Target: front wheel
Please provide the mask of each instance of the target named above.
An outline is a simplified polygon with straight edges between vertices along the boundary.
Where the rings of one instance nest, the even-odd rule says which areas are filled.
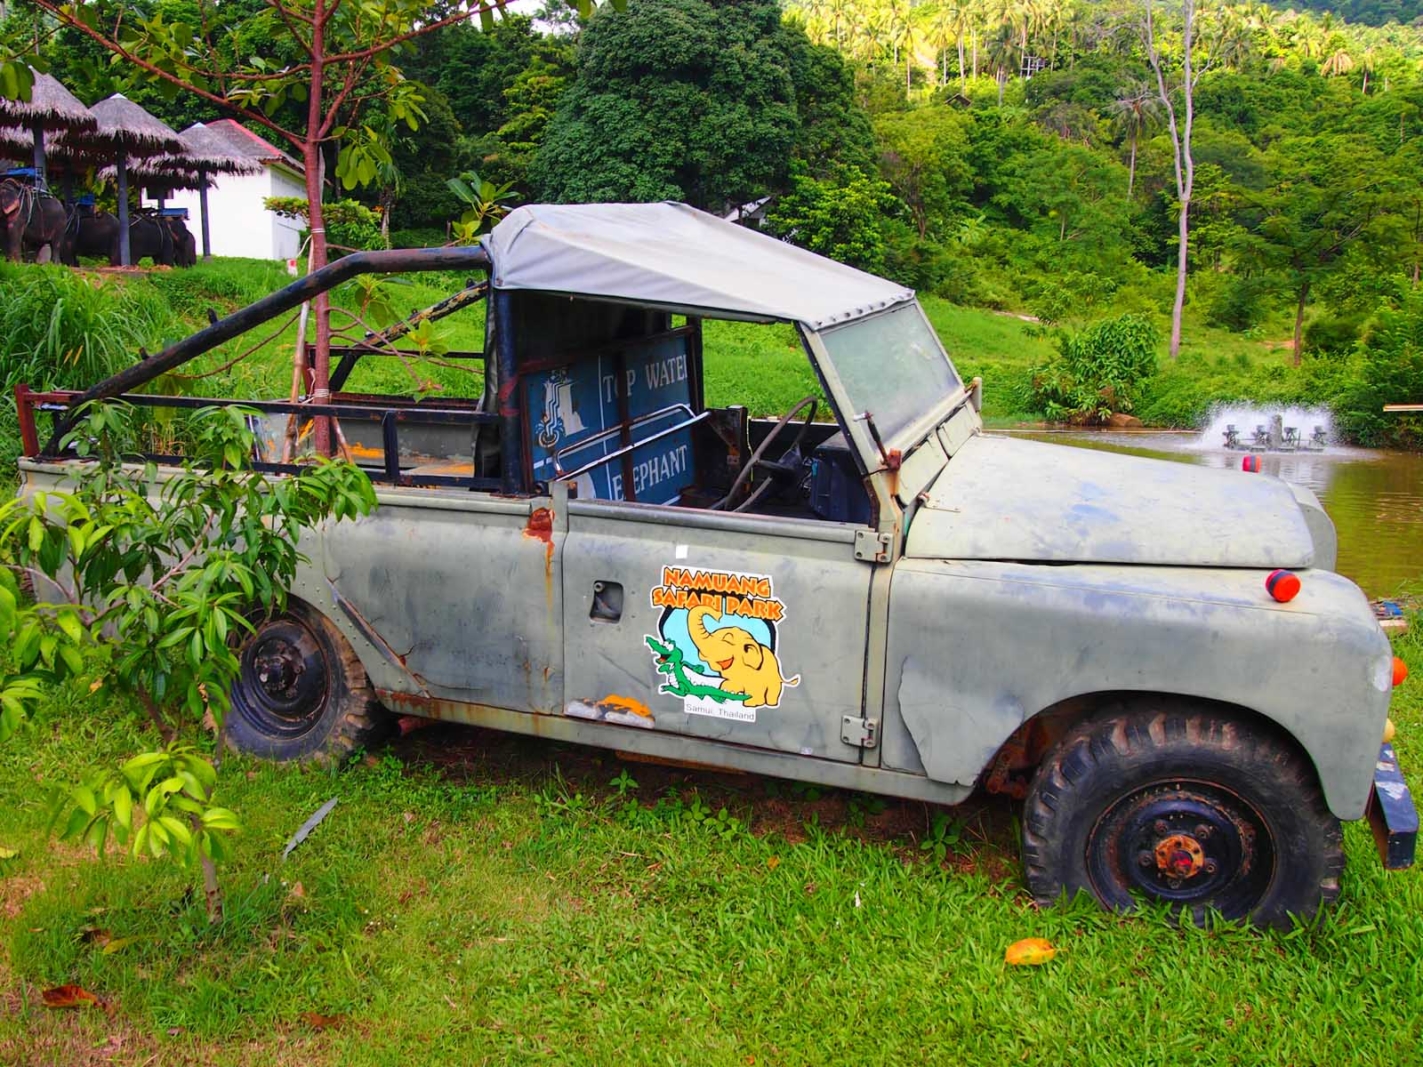
[[[1188,709],[1116,713],[1076,726],[1044,760],[1026,797],[1023,822],[1023,856],[1028,886],[1040,906],[1084,890],[1110,909],[1128,911],[1140,900],[1163,902],[1199,923],[1211,908],[1231,919],[1247,918],[1261,926],[1288,927],[1292,916],[1307,917],[1337,897],[1344,860],[1339,822],[1328,810],[1310,765],[1277,735],[1216,712]]]
[[[224,728],[229,745],[241,752],[276,761],[319,759],[339,761],[359,748],[371,748],[391,734],[395,718],[380,705],[362,665],[341,633],[322,614],[294,600],[286,613],[261,623],[241,649],[239,675],[231,690],[231,706]]]

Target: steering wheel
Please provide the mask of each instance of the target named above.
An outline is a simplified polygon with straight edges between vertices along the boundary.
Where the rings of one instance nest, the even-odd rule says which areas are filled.
[[[728,506],[744,489],[753,471],[762,471],[770,476],[761,483],[742,501],[729,509],[735,512],[745,511],[758,502],[773,485],[793,485],[800,477],[799,449],[818,410],[818,399],[811,394],[798,401],[776,424],[754,451],[748,461],[741,469],[727,494],[712,506],[710,510],[728,510]],[[772,445],[787,429],[798,413],[808,408],[790,445],[780,452],[779,459],[772,461],[764,458]],[[795,453],[798,462],[787,462],[787,457]]]

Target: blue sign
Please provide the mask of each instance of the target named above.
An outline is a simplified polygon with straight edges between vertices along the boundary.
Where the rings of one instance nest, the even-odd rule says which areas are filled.
[[[620,357],[614,353],[523,376],[530,448],[535,480],[550,481],[559,478],[553,455],[564,472],[575,471],[624,447],[623,434],[609,434],[596,442],[590,439],[620,426],[620,395],[626,395],[630,440],[636,446],[631,453],[632,498],[642,502],[671,504],[693,480],[691,433],[688,428],[654,441],[648,439],[688,419],[692,396],[687,337],[675,335]],[[606,461],[575,479],[579,498],[627,500],[624,458]],[[675,404],[681,406],[650,418]]]

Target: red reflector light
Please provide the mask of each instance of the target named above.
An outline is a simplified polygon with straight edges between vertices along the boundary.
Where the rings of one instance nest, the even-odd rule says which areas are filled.
[[[1288,570],[1278,569],[1268,575],[1265,582],[1268,593],[1277,601],[1283,603],[1293,600],[1301,588],[1301,583],[1298,577]]]

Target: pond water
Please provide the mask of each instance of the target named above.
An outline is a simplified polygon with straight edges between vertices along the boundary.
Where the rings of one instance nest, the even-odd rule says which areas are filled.
[[[1331,446],[1322,452],[1260,453],[1261,471],[1313,489],[1337,527],[1339,538],[1338,571],[1358,583],[1371,598],[1399,595],[1405,585],[1423,580],[1423,454],[1359,449]],[[1220,438],[1198,433],[1069,431],[1014,434],[1057,443],[1237,470],[1243,454],[1217,447]]]

